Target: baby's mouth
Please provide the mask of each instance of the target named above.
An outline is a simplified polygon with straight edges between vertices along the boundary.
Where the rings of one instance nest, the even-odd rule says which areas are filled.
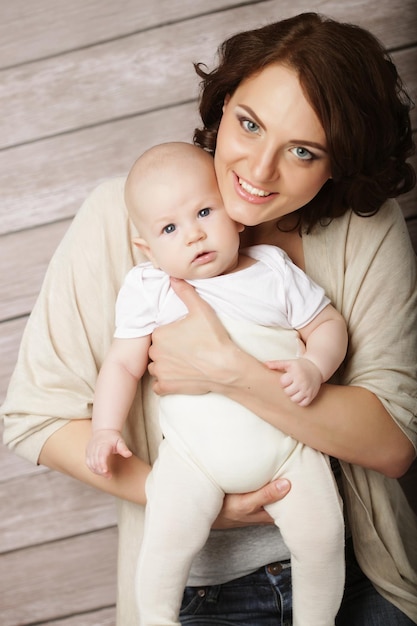
[[[193,263],[202,263],[211,261],[213,258],[215,253],[212,251],[202,251],[204,252],[200,252],[193,258]]]

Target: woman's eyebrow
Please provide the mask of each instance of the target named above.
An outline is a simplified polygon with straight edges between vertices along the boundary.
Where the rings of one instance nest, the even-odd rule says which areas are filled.
[[[328,152],[327,148],[321,144],[320,143],[309,140],[301,139],[291,139],[290,142],[295,144],[299,144],[301,146],[306,146],[315,148],[327,154]]]
[[[256,114],[249,106],[241,104],[238,104],[239,107],[247,112],[250,117],[260,126],[264,129],[265,127],[261,120],[260,120]]]

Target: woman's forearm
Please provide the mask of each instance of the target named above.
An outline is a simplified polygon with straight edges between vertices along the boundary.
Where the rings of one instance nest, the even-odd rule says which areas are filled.
[[[112,495],[142,505],[146,505],[145,486],[146,479],[150,471],[150,466],[135,456],[125,459],[115,456],[112,471],[112,478],[108,479],[96,475],[87,468],[84,458],[86,446],[91,434],[91,420],[73,420],[52,434],[43,447],[39,460],[40,463],[54,470],[59,471]],[[268,484],[259,490],[248,494],[237,494],[225,497],[223,508],[214,524],[215,528],[225,528],[274,523],[263,507],[284,497],[290,488],[288,481],[282,479]]]
[[[112,470],[112,478],[108,479],[96,475],[87,468],[85,461],[85,450],[91,434],[91,420],[73,420],[58,430],[49,437],[43,447],[38,461],[43,465],[71,476],[83,482],[119,498],[125,499],[138,504],[144,505],[146,501],[145,496],[145,482],[151,466],[134,456],[127,459],[114,455]]]
[[[251,356],[230,345],[223,353],[223,374],[212,382],[212,390],[227,396],[243,405],[279,429],[309,446],[348,462],[372,469],[392,477],[399,477],[407,470],[414,457],[414,448],[409,440],[373,393],[361,387],[324,384],[315,400],[307,407],[301,407],[289,399],[284,393],[279,383],[279,373],[272,371]]]

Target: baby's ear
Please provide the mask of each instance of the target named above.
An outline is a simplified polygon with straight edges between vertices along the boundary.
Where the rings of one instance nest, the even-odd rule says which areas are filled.
[[[133,241],[134,245],[140,249],[140,250],[156,268],[158,267],[153,256],[150,248],[146,240],[140,237],[137,237],[133,239]]]
[[[134,245],[137,247],[149,258],[150,250],[149,246],[146,241],[146,240],[140,237],[135,237],[133,240]]]

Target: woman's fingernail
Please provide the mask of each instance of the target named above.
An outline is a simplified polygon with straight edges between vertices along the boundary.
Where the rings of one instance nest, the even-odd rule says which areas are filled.
[[[289,490],[290,484],[288,480],[286,479],[280,479],[280,480],[276,482],[276,487],[279,493],[285,493]]]

